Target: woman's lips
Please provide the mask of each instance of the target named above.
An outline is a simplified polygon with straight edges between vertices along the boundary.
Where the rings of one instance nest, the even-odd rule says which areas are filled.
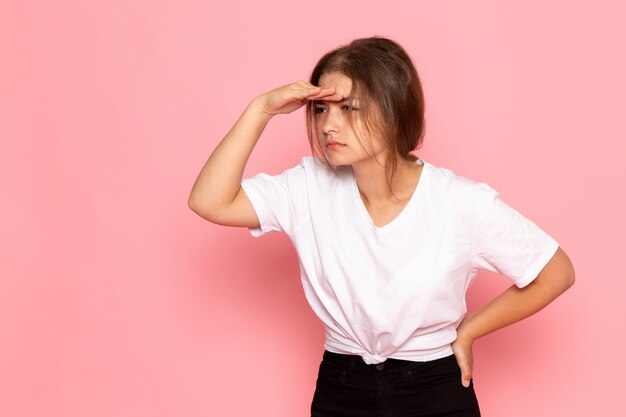
[[[338,149],[347,145],[337,142],[327,142],[326,144],[326,148],[330,150],[333,150]]]

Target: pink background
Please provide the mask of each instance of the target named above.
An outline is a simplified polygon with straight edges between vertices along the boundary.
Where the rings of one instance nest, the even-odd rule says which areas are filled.
[[[466,1],[372,2],[370,8],[360,1],[298,3],[292,1],[230,2],[175,0],[89,1],[12,0],[0,3],[0,412],[1,416],[307,416],[323,349],[323,328],[307,305],[301,288],[296,253],[287,237],[277,233],[255,240],[242,228],[228,228],[206,222],[187,207],[188,194],[204,162],[252,98],[268,90],[308,76],[317,59],[328,50],[359,36],[386,35],[402,43],[413,57],[424,84],[427,104],[427,133],[419,157],[491,186],[510,204],[556,238],[575,264],[577,284],[539,314],[476,341],[474,382],[484,416],[619,416],[625,407],[624,319],[626,315],[624,156],[626,101],[626,8],[621,1]],[[277,175],[309,154],[302,111],[273,119],[247,164],[246,177],[261,171]],[[469,292],[470,310],[489,300],[510,285],[504,277],[483,270]]]

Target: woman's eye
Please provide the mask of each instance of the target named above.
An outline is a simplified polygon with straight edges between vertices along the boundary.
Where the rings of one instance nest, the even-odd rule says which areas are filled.
[[[315,113],[317,114],[322,113],[325,109],[321,107],[316,107],[315,109]]]
[[[352,106],[346,105],[344,105],[343,108],[349,111],[356,111],[359,109],[357,108]]]

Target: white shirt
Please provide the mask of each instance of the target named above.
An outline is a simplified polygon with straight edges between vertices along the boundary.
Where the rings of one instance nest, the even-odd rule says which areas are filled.
[[[480,268],[504,274],[518,287],[524,287],[536,277],[558,249],[557,241],[502,200],[497,192],[485,183],[476,182],[419,159],[416,163],[425,165],[416,190],[400,214],[388,224],[377,228],[361,199],[351,165],[341,166],[336,173],[315,157],[303,157],[300,164],[274,176],[263,173],[242,180],[241,185],[256,211],[260,224],[260,228],[249,228],[251,235],[257,237],[273,231],[284,232],[289,236],[298,254],[302,283],[306,298],[326,330],[324,349],[332,352],[359,355],[369,364],[384,362],[387,357],[415,361],[433,360],[453,354],[450,345],[456,338],[456,329],[466,312],[465,293]]]

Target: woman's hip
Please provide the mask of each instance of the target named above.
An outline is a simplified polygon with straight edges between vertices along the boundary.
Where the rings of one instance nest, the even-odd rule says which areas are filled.
[[[467,388],[461,384],[461,372],[454,355],[426,362],[416,362],[389,358],[381,364],[366,364],[359,355],[348,355],[325,351],[320,364],[311,409],[312,417],[365,416],[433,416],[478,417],[480,413],[473,383]]]

